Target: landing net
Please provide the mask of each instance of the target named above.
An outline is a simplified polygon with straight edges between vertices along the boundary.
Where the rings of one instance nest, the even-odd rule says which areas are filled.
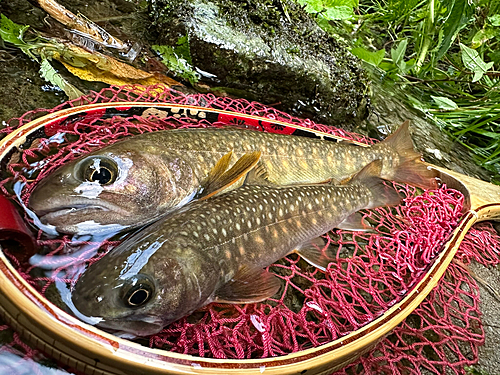
[[[278,295],[261,303],[246,305],[213,304],[167,327],[163,331],[140,342],[151,347],[203,357],[222,358],[264,358],[282,355],[321,345],[343,336],[373,321],[405,296],[424,276],[460,219],[463,206],[463,194],[444,186],[438,190],[421,192],[410,186],[394,184],[405,198],[401,205],[391,209],[385,208],[365,212],[366,218],[375,226],[377,234],[364,234],[335,230],[324,235],[325,242],[336,255],[326,274],[308,265],[294,254],[270,266],[269,270],[283,280],[283,287]],[[477,362],[478,347],[485,341],[478,305],[479,297],[477,284],[464,267],[473,260],[491,266],[500,263],[499,253],[500,237],[490,224],[478,224],[468,233],[457,254],[460,265],[452,263],[438,285],[415,311],[373,350],[338,373],[345,374],[365,373],[420,374],[424,368],[437,373],[464,374],[464,366]],[[12,156],[1,178],[0,187],[2,194],[16,200],[13,187],[17,181],[23,184],[21,199],[26,205],[31,192],[38,182],[63,164],[97,148],[140,133],[175,128],[238,125],[238,121],[197,119],[171,114],[167,116],[147,115],[111,116],[82,116],[72,120],[51,134],[34,140],[28,149]],[[141,88],[128,86],[109,88],[63,104],[51,110],[35,110],[9,122],[9,126],[0,131],[5,134],[37,117],[64,108],[93,103],[132,101],[164,102],[202,106],[264,117],[296,124],[369,144],[375,142],[362,136],[294,117],[258,103],[199,94],[187,95],[160,87]],[[58,303],[54,286],[58,283],[73,285],[84,267],[100,258],[119,242],[92,243],[83,239],[76,242],[67,236],[50,239],[39,230],[37,240],[44,253],[33,265],[10,256],[11,261],[27,281],[52,301]],[[17,351],[18,355],[37,360],[42,355],[26,345],[5,325],[0,327],[0,334],[12,339],[11,345],[1,347],[0,351]],[[18,370],[14,364],[11,369],[14,375]]]

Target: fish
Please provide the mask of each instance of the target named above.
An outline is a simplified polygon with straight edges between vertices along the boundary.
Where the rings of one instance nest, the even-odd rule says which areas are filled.
[[[293,186],[245,185],[203,201],[195,202],[135,233],[83,271],[72,290],[71,301],[79,316],[83,316],[96,323],[98,327],[114,331],[121,335],[144,336],[153,335],[177,320],[212,302],[238,304],[259,302],[273,296],[281,287],[280,278],[263,269],[286,255],[295,252],[312,265],[324,271],[331,259],[319,247],[325,247],[321,235],[335,227],[362,230],[369,230],[369,225],[363,221],[359,210],[398,204],[401,199],[396,189],[379,177],[383,163],[376,159],[344,185],[309,185]]]
[[[344,142],[339,143],[301,137],[248,130],[220,129],[183,129],[152,132],[131,137],[90,153],[63,166],[37,184],[31,193],[28,206],[39,217],[41,224],[54,227],[58,233],[75,234],[103,234],[109,231],[127,230],[148,224],[194,200],[205,196],[208,175],[219,173],[213,169],[230,152],[233,158],[229,167],[251,152],[261,152],[255,168],[261,171],[260,177],[252,181],[244,176],[245,171],[227,176],[227,184],[218,190],[224,192],[239,187],[245,182],[249,184],[269,184],[284,185],[324,183],[328,181],[341,182],[350,178],[373,160],[380,159],[382,163],[381,178],[429,189],[437,188],[436,173],[420,161],[420,154],[415,151],[409,132],[407,121],[394,133],[382,142],[369,147],[363,147]]]

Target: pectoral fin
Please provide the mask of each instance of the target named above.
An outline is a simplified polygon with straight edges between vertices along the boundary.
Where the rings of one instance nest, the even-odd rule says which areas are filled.
[[[274,275],[263,269],[250,269],[246,267],[242,267],[234,277],[217,291],[214,302],[237,304],[253,303],[262,301],[276,294],[281,286],[281,281]]]
[[[259,160],[261,155],[260,150],[245,154],[239,159],[236,162],[229,170],[227,170],[232,156],[232,151],[222,157],[216,164],[209,173],[206,179],[202,185],[202,191],[199,200],[205,200],[223,190],[235,183],[255,167]]]
[[[226,153],[222,158],[218,160],[216,164],[210,171],[204,183],[205,185],[209,186],[220,179],[222,175],[226,172],[229,166],[232,157],[233,151],[229,151],[231,152]]]
[[[328,257],[327,251],[322,249],[325,247],[325,241],[320,237],[318,237],[303,245],[299,248],[293,251],[298,254],[307,262],[313,266],[323,271],[326,271],[328,264],[335,259]]]
[[[357,211],[349,216],[343,221],[337,225],[337,228],[345,230],[360,231],[368,232],[369,231],[373,231],[373,229],[370,225],[364,218],[362,214]]]
[[[267,179],[269,178],[268,172],[265,166],[262,162],[263,161],[259,161],[256,165],[247,175],[245,182],[246,185],[266,185],[264,186],[271,185],[275,185]]]

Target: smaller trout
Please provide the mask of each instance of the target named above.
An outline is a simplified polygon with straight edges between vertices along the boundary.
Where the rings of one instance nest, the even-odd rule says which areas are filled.
[[[237,189],[204,201],[196,202],[136,233],[87,269],[76,283],[72,296],[74,307],[84,316],[96,318],[100,327],[138,336],[155,334],[165,326],[212,302],[249,303],[261,301],[274,295],[281,286],[280,279],[262,269],[294,251],[310,263],[324,270],[329,261],[311,242],[334,227],[366,229],[357,210],[397,204],[401,198],[392,187],[386,186],[379,177],[383,165],[378,159],[363,169],[345,186],[322,185],[285,187],[245,185]]]

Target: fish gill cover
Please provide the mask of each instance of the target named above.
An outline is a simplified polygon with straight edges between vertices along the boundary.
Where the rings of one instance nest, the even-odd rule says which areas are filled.
[[[463,197],[459,192],[445,187],[432,191],[419,192],[413,187],[394,184],[404,197],[404,204],[391,209],[385,208],[365,212],[365,217],[376,227],[376,233],[372,234],[334,230],[324,236],[325,242],[336,254],[326,273],[308,265],[293,254],[267,268],[284,281],[279,294],[261,303],[245,305],[212,304],[170,325],[161,332],[139,342],[149,346],[196,356],[218,358],[262,358],[283,355],[323,344],[347,334],[371,322],[400,300],[425,274],[461,217]],[[464,373],[464,365],[476,363],[478,347],[484,342],[484,333],[479,317],[477,284],[462,266],[452,263],[440,283],[413,313],[373,350],[339,372],[346,374],[361,372],[421,374],[423,367],[438,373]],[[24,184],[21,199],[26,204],[36,183],[61,165],[81,154],[131,135],[163,129],[189,127],[207,127],[231,123],[230,119],[194,119],[177,114],[165,116],[158,112],[153,116],[143,117],[137,114],[122,117],[103,112],[100,116],[80,116],[48,130],[54,135],[33,140],[27,149],[12,155],[3,172],[0,188],[4,195],[16,199],[13,189],[15,181]],[[365,143],[374,143],[367,138],[292,117],[258,103],[206,95],[186,95],[164,88],[113,87],[64,104],[51,110],[30,111],[0,131],[5,134],[43,114],[71,106],[93,103],[128,101],[167,102],[202,106],[261,116],[301,125]],[[56,304],[58,299],[56,285],[74,284],[84,265],[94,262],[115,246],[119,241],[92,242],[85,238],[73,242],[69,236],[50,238],[39,231],[37,239],[45,255],[30,263],[21,263],[6,250],[7,255],[26,280]],[[473,259],[487,265],[499,264],[498,250],[500,237],[488,223],[477,225],[467,234],[456,257],[466,265]],[[11,345],[29,358],[38,358],[40,354],[23,343],[14,332]],[[8,326],[2,325],[0,333],[9,335]],[[1,350],[14,350],[4,346]]]

